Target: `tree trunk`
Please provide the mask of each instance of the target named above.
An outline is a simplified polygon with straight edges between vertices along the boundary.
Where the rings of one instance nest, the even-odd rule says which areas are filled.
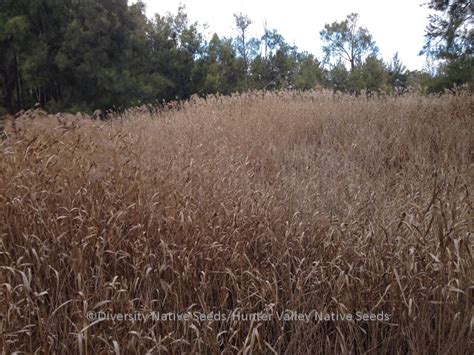
[[[16,101],[17,111],[18,111],[22,109],[23,107],[21,97],[21,83],[19,69],[19,64],[18,57],[16,52],[14,52],[14,59],[15,75],[16,97],[17,103]]]

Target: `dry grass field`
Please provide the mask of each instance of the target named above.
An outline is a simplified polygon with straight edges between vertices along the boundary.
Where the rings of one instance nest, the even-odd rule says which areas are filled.
[[[474,307],[472,187],[474,112],[474,97],[464,94],[427,97],[412,95],[395,98],[360,98],[316,92],[300,93],[284,92],[195,99],[154,115],[134,110],[106,122],[66,115],[32,115],[6,120],[4,137],[0,142],[0,346],[3,354],[146,354],[467,354],[473,352]],[[303,319],[279,319],[293,310]]]

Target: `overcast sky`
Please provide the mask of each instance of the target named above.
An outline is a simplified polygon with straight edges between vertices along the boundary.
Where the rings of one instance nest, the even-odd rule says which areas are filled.
[[[417,56],[423,45],[425,29],[429,12],[426,6],[421,6],[426,0],[319,0],[292,0],[288,1],[274,0],[165,0],[145,0],[148,16],[152,17],[156,13],[163,14],[167,12],[176,13],[180,3],[185,5],[187,14],[192,22],[197,21],[201,24],[207,24],[208,28],[202,31],[208,38],[215,32],[221,36],[235,36],[236,32],[233,14],[241,12],[250,17],[253,22],[249,29],[252,35],[260,37],[263,32],[265,20],[269,29],[277,29],[290,44],[296,44],[300,50],[305,50],[321,57],[321,43],[319,35],[325,24],[343,20],[350,12],[356,12],[360,14],[360,25],[367,28],[373,36],[380,50],[382,57],[386,60],[390,60],[395,52],[399,52],[399,56],[408,69],[421,69],[425,61],[425,57]]]

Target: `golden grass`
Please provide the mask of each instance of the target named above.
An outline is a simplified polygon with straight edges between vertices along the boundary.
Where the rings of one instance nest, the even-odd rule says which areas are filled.
[[[321,93],[258,93],[193,100],[153,117],[138,109],[104,123],[66,115],[7,120],[0,151],[0,342],[3,352],[101,354],[188,353],[329,354],[333,353],[406,354],[466,354],[473,350],[473,275],[472,198],[473,98],[469,95],[367,99]],[[92,310],[112,313],[157,312],[220,312],[239,311],[244,314],[287,310],[343,314],[359,312],[390,314],[390,321],[281,321],[275,316],[269,321],[136,321],[88,321],[85,314]]]

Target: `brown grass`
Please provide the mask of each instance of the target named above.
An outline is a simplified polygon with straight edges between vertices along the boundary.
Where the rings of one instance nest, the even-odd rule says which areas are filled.
[[[18,351],[30,353],[133,354],[158,353],[329,354],[333,353],[406,354],[466,354],[473,351],[473,235],[472,202],[473,99],[470,95],[368,99],[317,93],[298,94],[289,92],[194,99],[175,109],[151,116],[137,109],[107,123],[67,116],[8,119],[0,149],[0,342],[4,355]],[[157,312],[275,312],[271,321],[120,321],[87,321],[86,313],[92,310],[112,313]],[[390,314],[389,321],[279,321],[276,314],[285,310],[345,314],[358,312]]]

